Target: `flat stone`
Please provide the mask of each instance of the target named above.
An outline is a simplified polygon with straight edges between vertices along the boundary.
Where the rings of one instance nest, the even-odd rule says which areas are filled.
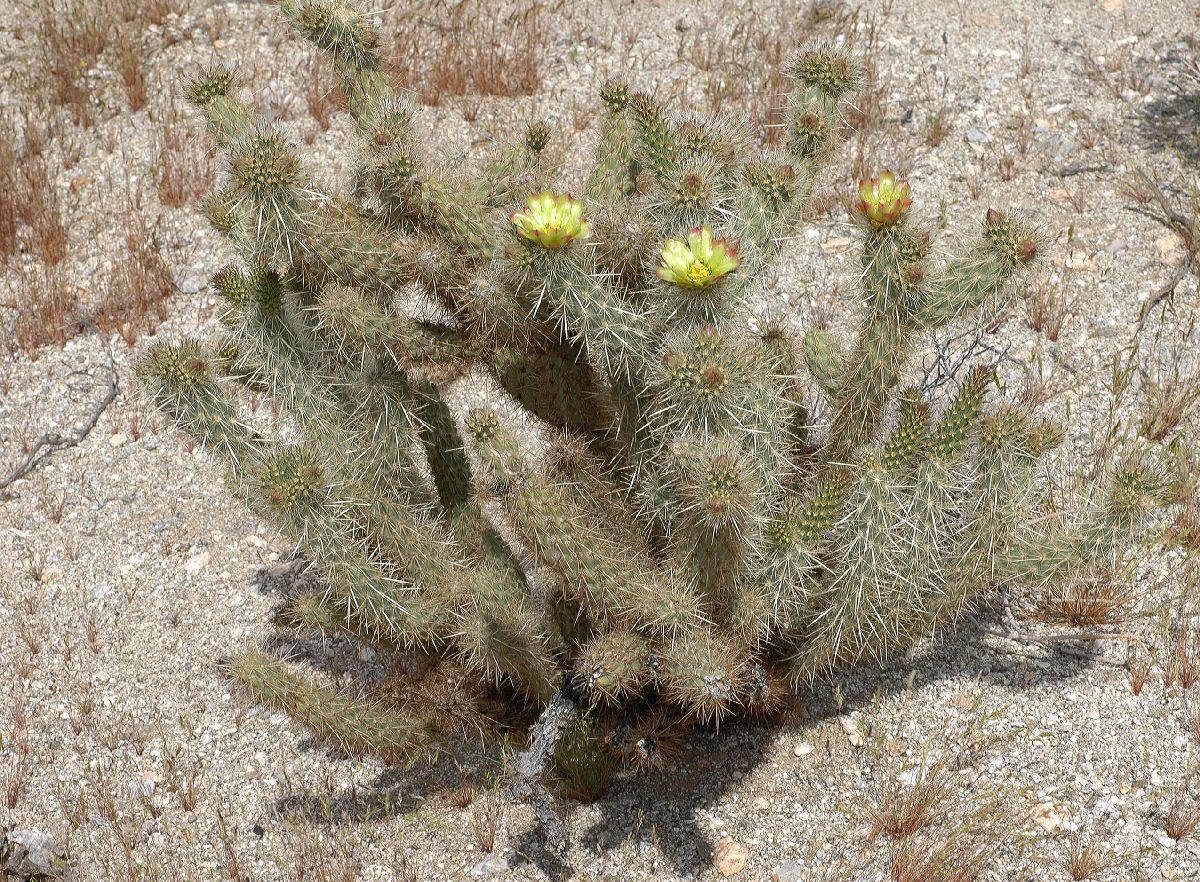
[[[741,873],[747,865],[749,854],[748,850],[745,846],[730,838],[725,838],[720,841],[714,851],[713,863],[718,872],[725,877],[730,877]]]
[[[0,845],[0,854],[4,855],[3,870],[19,879],[61,879],[68,878],[69,869],[66,860],[57,844],[49,834],[34,829],[15,829],[7,833]]]
[[[497,876],[508,871],[509,867],[508,859],[502,855],[493,853],[488,855],[475,866],[470,872],[473,877],[482,878],[489,878]]]

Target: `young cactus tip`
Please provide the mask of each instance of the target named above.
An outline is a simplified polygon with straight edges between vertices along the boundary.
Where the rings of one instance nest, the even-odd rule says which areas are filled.
[[[876,178],[862,180],[859,186],[857,206],[860,213],[867,218],[873,227],[884,227],[893,225],[900,219],[911,204],[909,185],[890,171],[884,171]]]
[[[526,207],[522,210],[511,214],[510,218],[518,233],[524,238],[545,248],[554,250],[563,248],[575,240],[588,237],[591,231],[590,223],[583,215],[583,202],[567,194],[554,194],[550,192],[544,192],[529,198]]]
[[[714,235],[709,227],[703,226],[690,230],[686,242],[676,239],[668,239],[661,250],[661,264],[658,270],[659,277],[666,281],[685,287],[694,288],[706,287],[734,270],[739,264],[736,245]]]

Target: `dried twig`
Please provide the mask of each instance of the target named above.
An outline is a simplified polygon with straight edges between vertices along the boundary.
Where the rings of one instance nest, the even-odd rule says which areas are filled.
[[[100,417],[115,399],[118,389],[118,375],[110,351],[107,364],[108,377],[104,394],[91,410],[83,426],[76,433],[64,435],[54,431],[44,433],[35,440],[25,458],[19,463],[4,477],[0,479],[0,491],[5,491],[15,482],[30,473],[54,453],[76,446],[82,442],[96,426]],[[86,371],[74,371],[72,375],[86,375]]]
[[[532,730],[530,748],[518,755],[515,762],[513,778],[508,787],[509,797],[515,801],[527,801],[534,810],[548,843],[559,852],[565,854],[568,844],[567,833],[553,795],[548,790],[543,780],[547,764],[553,758],[557,744],[564,733],[574,722],[580,710],[579,699],[572,682],[571,675],[566,674],[560,689],[546,706]]]
[[[936,336],[934,342],[936,354],[932,361],[926,364],[919,387],[927,396],[962,376],[964,367],[971,362],[980,361],[996,365],[1016,362],[1010,354],[1011,345],[1006,345],[1002,348],[987,341],[988,331],[987,322],[976,328],[970,328],[954,333]]]
[[[1132,634],[1095,631],[1056,632],[1048,634],[1036,634],[1022,628],[1011,608],[1010,604],[1006,601],[1006,615],[1003,627],[986,627],[981,630],[986,635],[1028,645],[1052,647],[1059,653],[1095,662],[1123,665],[1124,661],[1117,661],[1074,644],[1092,643],[1107,640],[1129,640],[1133,638]]]
[[[1140,310],[1135,337],[1140,333],[1149,315],[1160,303],[1173,297],[1178,287],[1186,277],[1191,267],[1185,262],[1179,266],[1168,280],[1156,290],[1154,294]]]

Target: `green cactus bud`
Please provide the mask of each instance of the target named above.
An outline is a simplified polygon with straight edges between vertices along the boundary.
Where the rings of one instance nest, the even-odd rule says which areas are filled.
[[[817,45],[800,51],[788,64],[788,71],[798,82],[807,87],[818,90],[830,99],[835,101],[846,97],[859,86],[860,78],[859,71],[851,59],[843,52],[828,45]]]
[[[271,456],[264,464],[258,476],[259,487],[265,500],[272,506],[281,510],[291,510],[315,505],[325,498],[326,488],[326,472],[319,460],[311,451],[303,448],[284,448]]]
[[[616,79],[607,79],[600,90],[600,96],[610,113],[618,113],[624,109],[628,103],[630,98],[629,88],[623,81]]]
[[[547,145],[550,139],[551,131],[549,125],[543,122],[535,122],[529,124],[526,130],[524,142],[527,148],[534,153],[541,153]]]
[[[191,76],[185,81],[184,90],[185,97],[198,108],[206,108],[215,98],[230,96],[238,85],[236,74],[230,69],[218,64],[214,64]]]

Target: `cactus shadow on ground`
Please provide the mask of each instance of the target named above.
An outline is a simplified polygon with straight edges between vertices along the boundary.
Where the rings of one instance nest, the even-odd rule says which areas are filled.
[[[1021,656],[987,644],[983,638],[1001,623],[1002,609],[994,603],[922,647],[909,665],[871,665],[837,673],[795,697],[798,723],[736,719],[699,731],[670,766],[618,781],[605,799],[595,805],[600,816],[584,824],[571,824],[579,852],[606,855],[633,839],[652,836],[674,873],[686,877],[702,871],[712,864],[712,844],[697,815],[719,803],[726,792],[771,759],[773,742],[789,736],[803,738],[822,722],[914,690],[934,688],[947,681],[973,681],[990,688],[1012,691],[1043,688],[1082,675],[1091,661],[1075,654],[1077,644],[1045,647],[1040,657],[1063,664],[1035,664]],[[333,795],[305,785],[289,789],[274,802],[275,814],[330,826],[378,822],[410,813],[465,778],[482,788],[501,767],[500,751],[492,748],[470,759],[462,756],[412,768],[389,766],[367,785]],[[351,641],[297,640],[293,631],[282,629],[266,643],[270,651],[282,650],[297,664],[337,678],[346,669],[365,674]],[[531,826],[511,846],[516,856],[511,863],[531,862],[549,878],[569,878],[574,869],[542,841],[539,828]],[[306,590],[307,573],[299,558],[255,574],[254,583],[261,593],[284,601]],[[325,751],[326,746],[309,737],[300,743],[301,750]],[[723,758],[718,768],[705,759],[719,752]],[[805,794],[788,789],[786,798],[804,800]],[[833,698],[836,688],[843,696],[840,708]]]
[[[1190,64],[1177,60],[1163,71],[1171,85],[1167,94],[1152,99],[1137,112],[1137,130],[1143,139],[1156,150],[1172,149],[1192,164],[1200,164],[1200,68],[1194,60]]]

